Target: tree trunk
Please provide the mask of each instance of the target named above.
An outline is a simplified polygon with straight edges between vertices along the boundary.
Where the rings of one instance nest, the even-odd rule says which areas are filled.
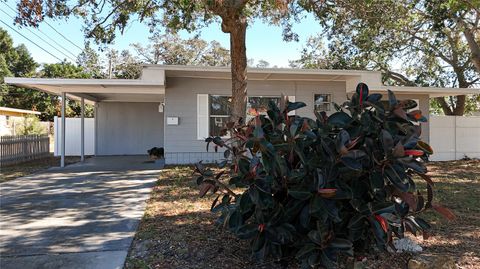
[[[245,118],[246,114],[247,88],[247,68],[246,43],[246,33],[247,25],[246,18],[242,16],[238,16],[230,25],[228,31],[230,34],[230,50],[231,62],[232,84],[232,106],[231,113],[232,111],[231,120],[233,121],[237,121],[241,118]]]
[[[480,73],[480,46],[476,41],[475,36],[471,28],[470,30],[462,20],[458,20],[458,22],[463,29],[462,30],[472,55],[472,61],[478,73]]]

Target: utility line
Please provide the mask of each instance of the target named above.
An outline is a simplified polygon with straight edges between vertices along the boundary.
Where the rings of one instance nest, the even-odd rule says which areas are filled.
[[[52,26],[46,21],[44,21],[46,24],[47,25],[51,28],[57,33],[61,36],[66,40],[76,47],[82,51],[84,51],[84,49],[80,47],[73,42],[69,39],[66,37]]]
[[[26,28],[26,29],[38,38],[54,49],[58,52],[62,54],[74,62],[76,61],[75,59],[76,57],[73,53],[69,52],[69,53],[75,57],[75,58],[73,58],[70,56],[66,54],[50,43],[44,39],[36,33],[29,28]],[[8,16],[13,19],[14,19],[11,15],[7,13],[3,10],[0,10],[1,11]],[[41,32],[39,28],[38,30]],[[67,51],[69,50],[63,49]]]
[[[57,30],[52,26],[45,20],[43,22],[45,23],[51,28],[58,34],[64,38],[66,40],[76,47],[82,51],[84,50],[84,49],[80,47],[73,42],[62,34],[62,33]],[[15,13],[17,13],[17,10],[16,10],[12,7],[6,2],[3,2],[7,7]]]
[[[16,33],[20,35],[33,44],[48,54],[57,59],[61,62],[63,61],[63,60],[59,58],[42,47],[18,31],[2,20],[0,18],[0,21],[12,30],[16,32]]]

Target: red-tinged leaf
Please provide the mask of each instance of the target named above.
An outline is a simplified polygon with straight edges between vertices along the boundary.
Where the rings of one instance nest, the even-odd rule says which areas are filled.
[[[398,191],[398,192],[394,193],[399,196],[403,201],[409,205],[410,210],[414,211],[417,207],[417,199],[415,195],[409,192],[402,192]]]
[[[214,189],[215,186],[213,184],[205,182],[204,182],[200,185],[200,189],[199,194],[200,198],[204,197],[209,190]]]
[[[301,128],[301,131],[304,132],[310,129],[310,125],[309,127],[307,120],[304,120]]]
[[[379,215],[375,214],[375,218],[379,223],[386,234],[388,231],[388,221],[387,223],[386,219]]]
[[[401,142],[398,142],[396,146],[394,147],[393,152],[393,156],[396,157],[401,157],[405,156],[405,151],[404,147]]]
[[[215,178],[218,179],[227,171],[223,170],[221,172],[217,174]]]
[[[326,198],[330,198],[334,197],[337,191],[337,189],[333,188],[321,188],[320,190],[319,188],[317,192],[321,197]]]
[[[259,224],[258,226],[258,230],[261,234],[263,232],[265,228],[265,224],[261,223],[263,224]]]
[[[421,196],[419,192],[418,191],[416,198],[417,196],[417,201],[416,210],[414,211],[418,211],[422,210],[425,205],[425,201],[422,195]]]
[[[423,151],[419,150],[405,150],[404,153],[405,156],[421,156],[425,153]]]
[[[218,195],[212,203],[210,211],[211,210],[212,212],[217,203],[219,199],[220,195]]]
[[[405,111],[402,107],[399,106],[397,107],[393,110],[393,114],[398,117],[406,120],[407,119],[407,115]]]
[[[434,186],[434,183],[429,175],[423,174],[417,174],[421,177],[426,181],[429,185]]]
[[[359,142],[360,138],[361,137],[356,137],[356,138],[350,141],[351,142],[346,145],[346,146],[349,151],[351,149]]]
[[[432,204],[433,209],[435,210],[449,220],[455,220],[456,218],[455,214],[449,209],[440,205],[436,204]]]
[[[427,185],[427,201],[425,207],[426,208],[430,208],[432,206],[433,194],[433,190],[432,185],[428,184]]]
[[[410,112],[407,114],[414,119],[417,120],[419,120],[422,116],[422,112],[419,110],[415,110]]]
[[[418,141],[416,147],[421,150],[430,155],[432,155],[433,154],[433,150],[431,146],[428,144],[422,141]]]

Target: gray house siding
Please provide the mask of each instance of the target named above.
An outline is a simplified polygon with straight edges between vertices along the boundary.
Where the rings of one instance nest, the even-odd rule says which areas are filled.
[[[231,94],[231,80],[207,79],[177,78],[168,78],[165,99],[165,117],[179,117],[179,125],[174,126],[170,125],[165,125],[165,141],[166,163],[191,163],[203,160],[206,162],[210,162],[222,157],[222,153],[206,152],[206,142],[197,138],[197,94],[206,94],[227,95]],[[281,94],[289,96],[295,96],[295,101],[301,101],[306,103],[308,107],[298,110],[298,114],[304,116],[313,117],[313,95],[316,93],[327,93],[332,94],[333,101],[341,103],[346,99],[345,86],[345,82],[307,82],[285,81],[249,81],[248,86],[248,92],[249,96],[280,96]]]
[[[97,123],[96,140],[97,142],[96,155],[142,155],[147,154],[147,150],[153,147],[164,147],[163,131],[164,121],[164,115],[158,111],[159,103],[127,102],[98,102],[96,111]]]

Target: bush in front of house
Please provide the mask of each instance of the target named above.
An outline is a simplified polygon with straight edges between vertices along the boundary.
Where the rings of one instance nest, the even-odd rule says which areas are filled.
[[[340,105],[335,105],[336,112],[329,116],[322,112],[315,112],[316,120],[295,115],[289,117],[290,112],[305,106],[303,102],[291,102],[283,98],[279,107],[272,102],[266,115],[259,115],[250,123],[229,123],[224,132],[231,138],[211,137],[206,139],[207,144],[224,150],[225,161],[219,163],[221,170],[213,170],[199,163],[195,169],[198,174],[197,182],[200,187],[200,197],[210,192],[216,195],[211,210],[219,213],[218,224],[226,228],[240,238],[250,240],[253,255],[261,260],[269,257],[279,260],[286,257],[295,256],[304,267],[324,266],[328,268],[336,267],[337,255],[342,252],[351,255],[377,250],[396,250],[391,239],[404,237],[405,231],[428,237],[430,225],[418,216],[419,212],[432,208],[449,218],[455,218],[451,211],[433,203],[433,182],[427,174],[425,163],[433,152],[428,144],[420,140],[421,128],[419,122],[426,121],[419,110],[407,112],[418,105],[412,100],[398,101],[393,92],[389,91],[387,102],[382,101],[382,95],[377,93],[370,94],[367,85],[360,83],[351,99]],[[413,179],[414,174],[426,181],[426,190],[418,190]],[[243,189],[243,193],[234,193],[232,186]]]

